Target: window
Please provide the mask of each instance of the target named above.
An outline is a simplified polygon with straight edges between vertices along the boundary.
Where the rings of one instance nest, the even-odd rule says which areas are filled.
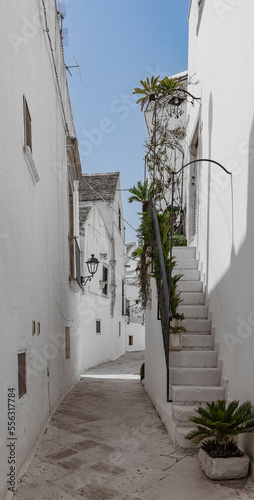
[[[129,336],[129,346],[133,346],[133,336]]]
[[[32,321],[32,334],[33,336],[36,332],[36,322],[34,321]]]
[[[157,306],[157,320],[161,320],[161,311],[160,306],[159,299],[158,297]]]
[[[32,153],[32,139],[31,122],[31,118],[27,102],[25,96],[23,96],[23,102],[24,122],[24,145],[29,147]]]
[[[118,226],[120,232],[121,230],[121,223],[122,221],[121,210],[119,207],[118,212]]]
[[[69,182],[69,249],[70,269],[70,277],[74,277],[74,223],[73,202],[73,192],[71,186]]]
[[[65,327],[65,357],[66,359],[70,359],[70,327]]]
[[[126,314],[125,313],[125,301],[124,286],[124,281],[122,278],[122,315]]]
[[[31,118],[27,102],[25,97],[23,94],[23,111],[24,133],[24,147],[23,145],[24,156],[26,163],[34,184],[36,184],[40,179],[36,166],[33,159],[32,152],[32,137],[31,122]]]
[[[119,322],[119,330],[118,328],[119,337],[121,337],[121,322]]]
[[[102,278],[103,282],[105,282],[104,286],[102,290],[102,294],[104,295],[108,295],[108,268],[104,266],[103,267],[103,274]]]
[[[26,352],[24,352],[18,354],[18,388],[19,398],[26,394]]]
[[[96,335],[100,335],[101,333],[101,320],[96,320]]]
[[[200,25],[203,11],[205,2],[205,0],[198,0],[198,19],[196,33],[198,35]]]

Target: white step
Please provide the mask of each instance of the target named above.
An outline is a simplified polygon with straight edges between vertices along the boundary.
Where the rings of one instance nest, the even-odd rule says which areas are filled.
[[[187,259],[187,258],[191,259],[195,259],[196,257],[196,248],[194,247],[180,247],[174,246],[172,250],[172,254],[178,259]]]
[[[213,349],[214,345],[214,337],[209,334],[198,335],[190,333],[183,333],[182,336],[182,348],[185,349]]]
[[[182,422],[182,425],[193,425],[189,420],[190,417],[194,416],[198,416],[197,412],[194,410],[203,404],[192,405],[188,404],[174,404],[173,407],[173,414],[175,421],[180,422]],[[204,407],[204,402],[203,405]]]
[[[172,274],[174,276],[177,274],[182,274],[182,276],[180,279],[180,280],[185,281],[190,281],[188,280],[194,281],[198,281],[200,278],[200,271],[197,269],[184,269],[186,270],[173,269]]]
[[[198,261],[195,259],[178,259],[180,260],[176,260],[176,264],[174,267],[174,269],[182,270],[187,269],[198,269]]]
[[[188,318],[181,321],[181,326],[183,326],[187,332],[191,332],[206,333],[211,331],[211,321],[206,319],[196,319]]]
[[[208,310],[207,306],[201,305],[180,305],[177,310],[180,314],[183,313],[186,319],[187,318],[207,318]]]
[[[201,292],[189,291],[187,292],[181,292],[182,305],[204,305],[205,301],[205,293]]]
[[[218,386],[220,382],[220,369],[216,368],[175,368],[170,368],[170,379],[171,385],[180,385],[184,386],[185,385],[190,386],[188,385],[201,386]]]
[[[171,389],[172,398],[173,402],[193,402],[191,403],[200,402],[208,402],[217,401],[224,398],[224,388],[217,386],[188,386],[184,385],[182,386],[178,385],[174,386],[172,384]]]
[[[217,357],[217,353],[214,351],[207,351],[203,350],[195,351],[190,351],[184,350],[182,351],[174,351],[176,352],[171,351],[169,354],[169,362],[170,362],[169,366],[174,367],[201,367],[199,368],[206,367],[204,368],[216,367]]]
[[[177,284],[177,287],[178,291],[185,292],[203,292],[203,285],[202,281],[197,280],[193,281],[191,280],[187,281],[179,280]]]
[[[197,449],[202,445],[194,445],[192,440],[188,440],[184,437],[192,430],[194,430],[194,427],[188,427],[184,426],[186,427],[176,427],[175,436],[176,444],[177,448],[181,450],[192,449]]]

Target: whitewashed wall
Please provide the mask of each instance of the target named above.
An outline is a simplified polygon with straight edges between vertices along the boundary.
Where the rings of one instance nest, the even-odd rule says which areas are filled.
[[[7,445],[8,430],[7,407],[8,388],[15,388],[16,396],[16,478],[46,422],[50,412],[79,378],[79,354],[80,350],[79,317],[80,295],[72,292],[69,286],[67,156],[66,145],[65,121],[61,107],[58,87],[53,67],[49,43],[45,30],[45,22],[41,2],[29,0],[25,2],[3,2],[0,7],[1,79],[0,85],[1,95],[0,106],[1,120],[0,253],[0,268],[1,276],[0,299],[1,344],[0,363],[1,384],[0,401],[0,497],[3,498],[7,488],[7,475],[9,471]],[[47,1],[48,26],[52,44],[70,136],[75,136],[70,107],[57,17],[54,2]],[[32,121],[32,154],[40,180],[34,184],[24,156],[23,94],[27,99]],[[27,394],[18,399],[18,376],[17,353],[25,351],[27,356]],[[64,340],[64,329],[67,325],[71,329],[71,359],[65,359]],[[32,321],[40,322],[40,334],[32,335]]]
[[[161,327],[161,321],[157,319],[157,291],[155,279],[151,277],[151,308],[146,308],[146,323],[145,327],[146,335],[145,366],[145,389],[152,401],[155,407],[165,424],[166,413],[165,409],[167,404],[167,378],[165,357]]]
[[[247,0],[236,2],[212,2],[206,0],[198,32],[198,1],[193,0],[190,11],[189,66],[189,75],[196,73],[195,77],[199,84],[192,90],[202,98],[201,106],[195,104],[195,109],[190,109],[189,138],[189,145],[198,125],[200,148],[199,155],[204,158],[209,157],[222,163],[232,174],[231,178],[214,165],[203,164],[199,169],[199,199],[197,248],[207,287],[210,309],[213,314],[213,324],[216,328],[216,340],[219,351],[219,357],[223,362],[223,376],[228,380],[227,389],[228,399],[251,400],[254,405],[254,390],[253,386],[254,370],[253,360],[254,342],[254,314],[253,219],[254,207],[253,194],[254,180],[253,176],[254,112],[253,96],[254,80],[254,67],[252,49],[254,38],[253,26],[254,6],[253,0]],[[248,434],[240,440],[254,462],[254,438]]]
[[[84,294],[82,298],[81,329],[82,345],[81,366],[83,370],[107,361],[115,359],[122,355],[125,351],[125,340],[126,318],[122,313],[122,279],[125,279],[125,260],[124,225],[122,220],[122,231],[118,230],[118,212],[118,207],[122,210],[120,191],[116,191],[114,200],[109,203],[101,201],[89,202],[92,207],[84,226],[84,234],[81,238],[81,244],[83,252],[83,274],[88,275],[87,268],[85,263],[92,253],[97,257],[100,262],[98,269],[91,282],[86,285]],[[108,268],[108,296],[103,295],[102,290],[103,264]],[[96,320],[101,320],[101,334],[96,334]],[[115,284],[115,299],[113,295],[113,277]],[[121,187],[118,181],[117,188]],[[121,326],[119,331],[119,322]]]
[[[130,317],[130,322],[127,322],[126,329],[126,351],[132,351],[145,350],[145,324],[140,322],[132,322]],[[137,285],[133,284],[126,284],[126,297],[130,302],[131,305],[135,305],[135,302],[138,298],[138,289]],[[140,304],[137,304],[138,314],[144,317],[144,313],[140,309]],[[129,337],[132,337],[133,341],[133,345],[129,345]]]
[[[132,255],[137,248],[136,242],[126,244],[125,262],[126,272],[126,299],[128,300],[131,307],[134,306],[137,308],[137,313],[141,318],[142,322],[136,322],[132,321],[132,314],[127,318],[126,333],[126,351],[132,351],[145,350],[145,332],[144,315],[144,311],[142,311],[141,306],[139,295],[138,277],[137,276],[136,270],[138,262]],[[132,338],[133,345],[130,345],[129,337],[133,337]],[[138,302],[136,305],[136,300]]]

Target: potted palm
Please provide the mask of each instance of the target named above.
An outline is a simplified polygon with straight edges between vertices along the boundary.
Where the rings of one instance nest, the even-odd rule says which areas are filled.
[[[239,434],[254,432],[254,414],[250,400],[239,406],[239,401],[235,400],[227,405],[225,400],[218,400],[220,401],[208,403],[204,406],[200,406],[195,410],[198,415],[190,417],[190,421],[196,425],[196,429],[192,430],[185,438],[193,440],[196,445],[207,438],[203,443],[199,451],[199,459],[201,467],[204,472],[210,479],[217,480],[243,478],[248,474],[249,466],[249,457],[242,452],[235,439]]]

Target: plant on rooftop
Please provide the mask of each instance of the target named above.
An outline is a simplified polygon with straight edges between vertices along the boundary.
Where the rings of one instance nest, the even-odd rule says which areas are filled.
[[[142,87],[136,87],[132,93],[135,94],[141,95],[136,102],[137,104],[141,103],[141,113],[146,105],[146,108],[154,96],[162,98],[170,92],[168,91],[173,91],[181,88],[181,85],[178,79],[166,77],[160,80],[160,75],[156,77],[152,76],[150,80],[147,76],[146,80],[140,80]]]

